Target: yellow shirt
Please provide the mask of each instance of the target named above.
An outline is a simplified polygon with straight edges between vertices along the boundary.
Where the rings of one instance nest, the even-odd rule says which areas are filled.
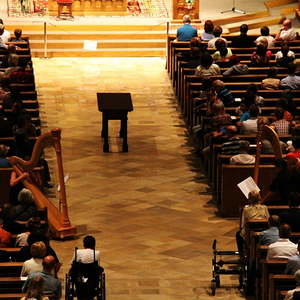
[[[241,225],[242,230],[241,231],[241,235],[244,236],[245,234],[245,225],[249,220],[254,219],[267,219],[269,218],[269,214],[268,209],[266,205],[259,204],[255,204],[253,205],[246,205],[243,210],[242,214]]]

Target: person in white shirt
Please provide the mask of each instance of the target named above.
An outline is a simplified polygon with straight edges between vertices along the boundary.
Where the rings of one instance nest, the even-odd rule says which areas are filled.
[[[263,26],[260,30],[261,34],[262,35],[258,37],[255,41],[256,45],[257,45],[264,39],[266,39],[268,43],[267,49],[268,48],[273,47],[275,42],[275,38],[272,36],[270,36],[270,32],[268,27],[267,26]]]
[[[46,245],[41,241],[32,244],[30,250],[32,257],[30,260],[26,260],[23,265],[21,272],[21,277],[30,275],[32,273],[37,272],[41,272],[43,269],[42,261],[46,254],[47,250]]]
[[[240,154],[235,155],[230,158],[230,164],[244,164],[242,165],[249,164],[254,164],[255,162],[255,158],[254,156],[249,154],[248,152],[249,152],[250,143],[247,141],[241,141],[240,144]]]
[[[257,133],[258,127],[258,121],[259,109],[257,105],[253,104],[252,104],[249,109],[250,118],[245,121],[241,122],[241,132],[242,134],[246,134]]]
[[[279,229],[279,236],[280,238],[276,242],[269,245],[267,253],[267,259],[287,259],[292,256],[296,255],[298,252],[298,246],[289,240],[289,236],[291,231],[290,226],[287,224],[282,224]]]
[[[0,24],[0,40],[1,44],[5,44],[4,45],[7,43],[8,43],[10,37],[10,33],[6,30],[5,31],[5,26],[2,24]],[[4,48],[7,48],[7,44],[6,47]],[[3,47],[2,45],[0,46]]]
[[[299,270],[297,271],[296,271],[294,275],[296,283],[296,288],[292,290],[289,290],[286,295],[284,299],[285,300],[293,300],[294,293],[296,292],[300,292],[300,270]]]
[[[99,264],[100,256],[100,252],[97,250],[95,250],[96,242],[95,238],[92,236],[88,235],[83,239],[83,243],[84,249],[79,249],[75,252],[77,253],[73,255],[72,261],[74,261],[76,256],[76,261],[85,264],[93,263],[94,261],[98,261],[98,265]]]
[[[280,30],[276,35],[275,39],[281,41],[279,40],[288,41],[295,40],[297,35],[295,31],[292,27],[292,23],[291,20],[287,19],[283,22],[283,26]]]
[[[215,48],[215,43],[218,39],[222,39],[223,40],[227,43],[226,39],[222,38],[221,35],[223,31],[221,26],[215,26],[213,31],[213,35],[216,36],[210,40],[209,40],[208,44],[208,48]]]

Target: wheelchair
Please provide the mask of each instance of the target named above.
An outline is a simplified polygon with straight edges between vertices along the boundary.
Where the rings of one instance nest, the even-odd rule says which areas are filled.
[[[105,279],[105,273],[103,268],[96,262],[88,264],[85,264],[78,262],[73,263],[72,267],[66,275],[65,282],[65,300],[71,300],[75,298],[79,300],[106,300]]]
[[[211,286],[212,296],[215,296],[216,289],[220,287],[221,283],[220,279],[220,275],[232,275],[234,274],[239,275],[239,289],[243,290],[246,295],[247,293],[247,267],[246,258],[241,256],[238,251],[221,251],[217,250],[217,242],[218,241],[214,240],[212,246],[213,251],[212,266],[212,275]],[[233,259],[229,260],[223,260],[221,256],[233,256]]]

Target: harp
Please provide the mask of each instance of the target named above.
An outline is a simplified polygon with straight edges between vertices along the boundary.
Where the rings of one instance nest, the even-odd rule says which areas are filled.
[[[8,159],[18,176],[22,175],[23,172],[32,170],[37,165],[43,149],[50,147],[54,147],[56,155],[58,170],[58,175],[60,188],[59,195],[59,207],[55,206],[30,179],[25,179],[23,183],[26,188],[30,190],[34,194],[35,203],[38,208],[47,208],[49,226],[52,233],[56,238],[63,238],[76,235],[76,228],[71,225],[68,214],[68,208],[66,196],[62,158],[61,143],[60,144],[61,134],[61,129],[57,128],[43,134],[36,140],[30,160],[26,161],[16,156],[9,157]]]
[[[263,140],[269,140],[273,148],[274,154],[276,158],[281,159],[283,158],[279,138],[277,134],[272,127],[266,125],[260,124],[258,126],[257,142],[256,153],[255,165],[254,168],[253,178],[256,184],[258,185],[259,181],[259,171],[260,159],[262,148]],[[262,202],[264,202],[271,197],[272,193],[268,192],[266,196],[262,199]]]

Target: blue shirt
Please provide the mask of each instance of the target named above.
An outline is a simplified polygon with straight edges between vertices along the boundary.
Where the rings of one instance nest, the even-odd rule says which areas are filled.
[[[30,274],[27,278],[22,288],[22,292],[26,292],[28,288],[32,279],[39,276],[43,278],[44,281],[43,286],[43,293],[46,294],[54,294],[54,299],[57,300],[61,298],[61,282],[51,274],[47,273],[44,271],[40,272],[35,272]]]
[[[12,167],[8,160],[5,158],[0,158],[0,168],[10,168]]]
[[[248,120],[250,117],[250,113],[251,112],[247,111],[245,113],[244,112],[240,118],[240,122],[242,122]]]
[[[285,274],[289,274],[294,275],[296,271],[298,271],[300,268],[300,256],[298,255],[297,255],[290,257],[288,260],[288,262],[285,270]]]
[[[212,39],[216,37],[211,33],[206,33],[204,30],[201,37],[202,40],[207,41],[211,40]]]
[[[262,245],[269,245],[276,242],[279,238],[279,231],[277,227],[270,227],[270,228],[266,230],[261,232],[259,236],[259,243]]]
[[[190,41],[193,37],[197,37],[197,29],[192,26],[189,24],[184,24],[183,26],[177,29],[177,40],[180,41]]]

